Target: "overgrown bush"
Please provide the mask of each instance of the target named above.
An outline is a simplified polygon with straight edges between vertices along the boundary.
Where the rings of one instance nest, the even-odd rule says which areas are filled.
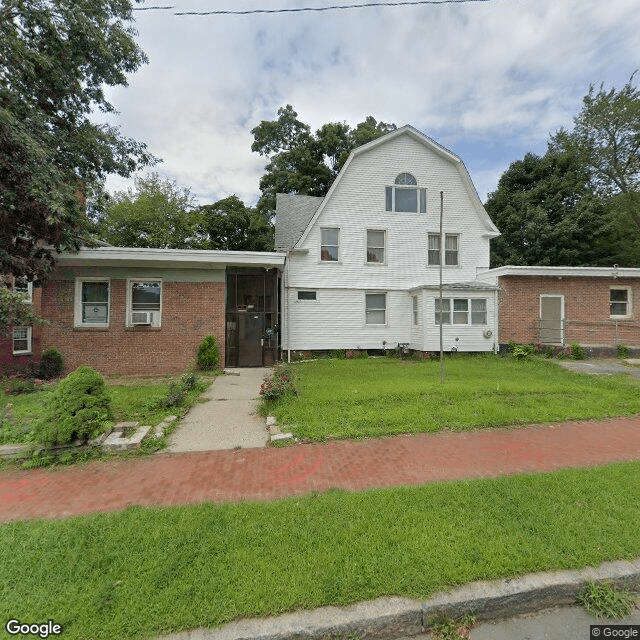
[[[32,423],[32,433],[36,442],[47,445],[72,443],[75,439],[85,440],[95,437],[107,427],[112,417],[110,398],[102,376],[91,367],[81,366],[61,381],[45,402],[44,416]]]
[[[275,401],[286,395],[297,395],[294,382],[293,368],[289,365],[284,363],[279,363],[275,365],[272,375],[266,375],[261,386],[259,394],[267,401]]]
[[[48,380],[61,375],[64,369],[64,363],[63,358],[59,351],[54,347],[46,350],[42,353],[39,369],[39,375],[40,377]]]
[[[586,357],[586,352],[577,342],[573,342],[570,346],[571,350],[571,355],[572,359],[577,360],[584,360]]]
[[[215,369],[220,363],[220,357],[219,350],[215,336],[211,335],[207,335],[203,340],[199,347],[197,355],[197,364],[201,370],[208,371]]]

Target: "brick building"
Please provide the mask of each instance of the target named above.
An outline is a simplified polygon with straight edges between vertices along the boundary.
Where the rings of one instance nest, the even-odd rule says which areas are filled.
[[[34,289],[32,303],[46,324],[41,327],[14,330],[13,339],[5,341],[1,363],[6,368],[26,366],[30,361],[39,361],[41,353],[49,347],[57,347],[64,359],[66,373],[85,363],[106,375],[161,375],[183,371],[196,357],[198,346],[206,335],[216,335],[223,366],[257,366],[274,363],[278,345],[278,290],[280,269],[284,263],[284,253],[169,250],[103,247],[59,256],[56,268],[42,290]]]
[[[499,342],[532,343],[553,346],[565,346],[575,342],[582,346],[596,349],[612,349],[619,345],[640,348],[640,268],[506,266],[487,271],[478,277],[495,281],[499,286]]]

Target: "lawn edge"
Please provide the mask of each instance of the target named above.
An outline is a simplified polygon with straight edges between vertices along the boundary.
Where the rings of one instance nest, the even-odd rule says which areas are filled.
[[[266,619],[245,619],[229,623],[215,629],[199,629],[163,636],[157,640],[288,640],[358,637],[363,638],[393,638],[424,633],[433,618],[445,616],[457,619],[468,613],[473,613],[476,621],[496,620],[527,613],[532,613],[557,606],[575,604],[577,596],[590,582],[611,582],[614,587],[637,591],[640,587],[640,559],[603,562],[597,568],[589,567],[579,570],[568,570],[527,574],[518,578],[473,582],[446,592],[439,592],[424,602],[400,597],[384,597],[343,607],[330,606],[300,611]]]

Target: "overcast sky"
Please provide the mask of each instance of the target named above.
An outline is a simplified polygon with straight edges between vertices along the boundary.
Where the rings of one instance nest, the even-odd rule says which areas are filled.
[[[344,121],[353,126],[369,115],[385,122],[412,125],[463,158],[483,202],[511,162],[522,158],[527,151],[544,153],[549,134],[561,127],[570,128],[590,84],[621,88],[640,65],[640,13],[638,0],[495,0],[456,5],[379,7],[344,10],[235,16],[176,16],[175,11],[312,7],[358,3],[352,0],[148,0],[141,6],[176,5],[173,10],[135,12],[138,40],[150,62],[129,78],[129,86],[108,93],[120,114],[114,121],[125,135],[147,143],[149,150],[164,160],[155,170],[189,188],[202,205],[235,194],[251,205],[257,200],[265,159],[251,152],[251,129],[264,119],[274,120],[280,107],[291,103],[301,119],[315,129],[328,122]],[[130,184],[111,178],[106,185],[112,191]]]

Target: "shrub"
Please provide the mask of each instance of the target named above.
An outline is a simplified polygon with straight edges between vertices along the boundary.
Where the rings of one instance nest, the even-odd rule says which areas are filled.
[[[577,360],[584,360],[586,357],[586,352],[576,341],[571,344],[571,355],[572,359]]]
[[[622,344],[618,344],[620,345],[617,345],[617,357],[621,359],[625,359],[629,358],[629,349],[626,345]]]
[[[265,376],[264,380],[261,386],[259,394],[267,401],[275,401],[286,395],[297,395],[294,383],[293,374],[293,369],[289,364],[279,363],[274,367],[273,374]]]
[[[199,347],[197,355],[197,363],[200,369],[207,371],[215,369],[220,364],[220,356],[216,338],[212,335],[208,335],[203,340]]]
[[[197,385],[199,381],[198,375],[192,372],[187,372],[181,377],[180,385],[184,390],[188,391],[194,389]]]
[[[4,392],[8,395],[14,394],[15,395],[32,393],[39,390],[39,389],[34,380],[30,379],[24,380],[18,378],[9,380]]]
[[[69,444],[75,439],[86,440],[96,436],[106,428],[112,416],[110,399],[102,376],[91,367],[82,366],[59,382],[57,386],[45,402],[45,409],[43,417],[34,422],[32,432],[36,441],[43,444]]]
[[[164,401],[164,406],[168,408],[178,406],[182,404],[186,395],[186,391],[182,385],[178,383],[172,382],[169,386],[166,397]]]
[[[536,354],[536,347],[532,344],[518,344],[509,342],[509,346],[512,354],[514,358],[521,360],[529,357]]]
[[[41,357],[39,371],[39,377],[46,379],[51,379],[61,375],[64,369],[64,363],[61,353],[54,347],[53,347],[43,352]]]

